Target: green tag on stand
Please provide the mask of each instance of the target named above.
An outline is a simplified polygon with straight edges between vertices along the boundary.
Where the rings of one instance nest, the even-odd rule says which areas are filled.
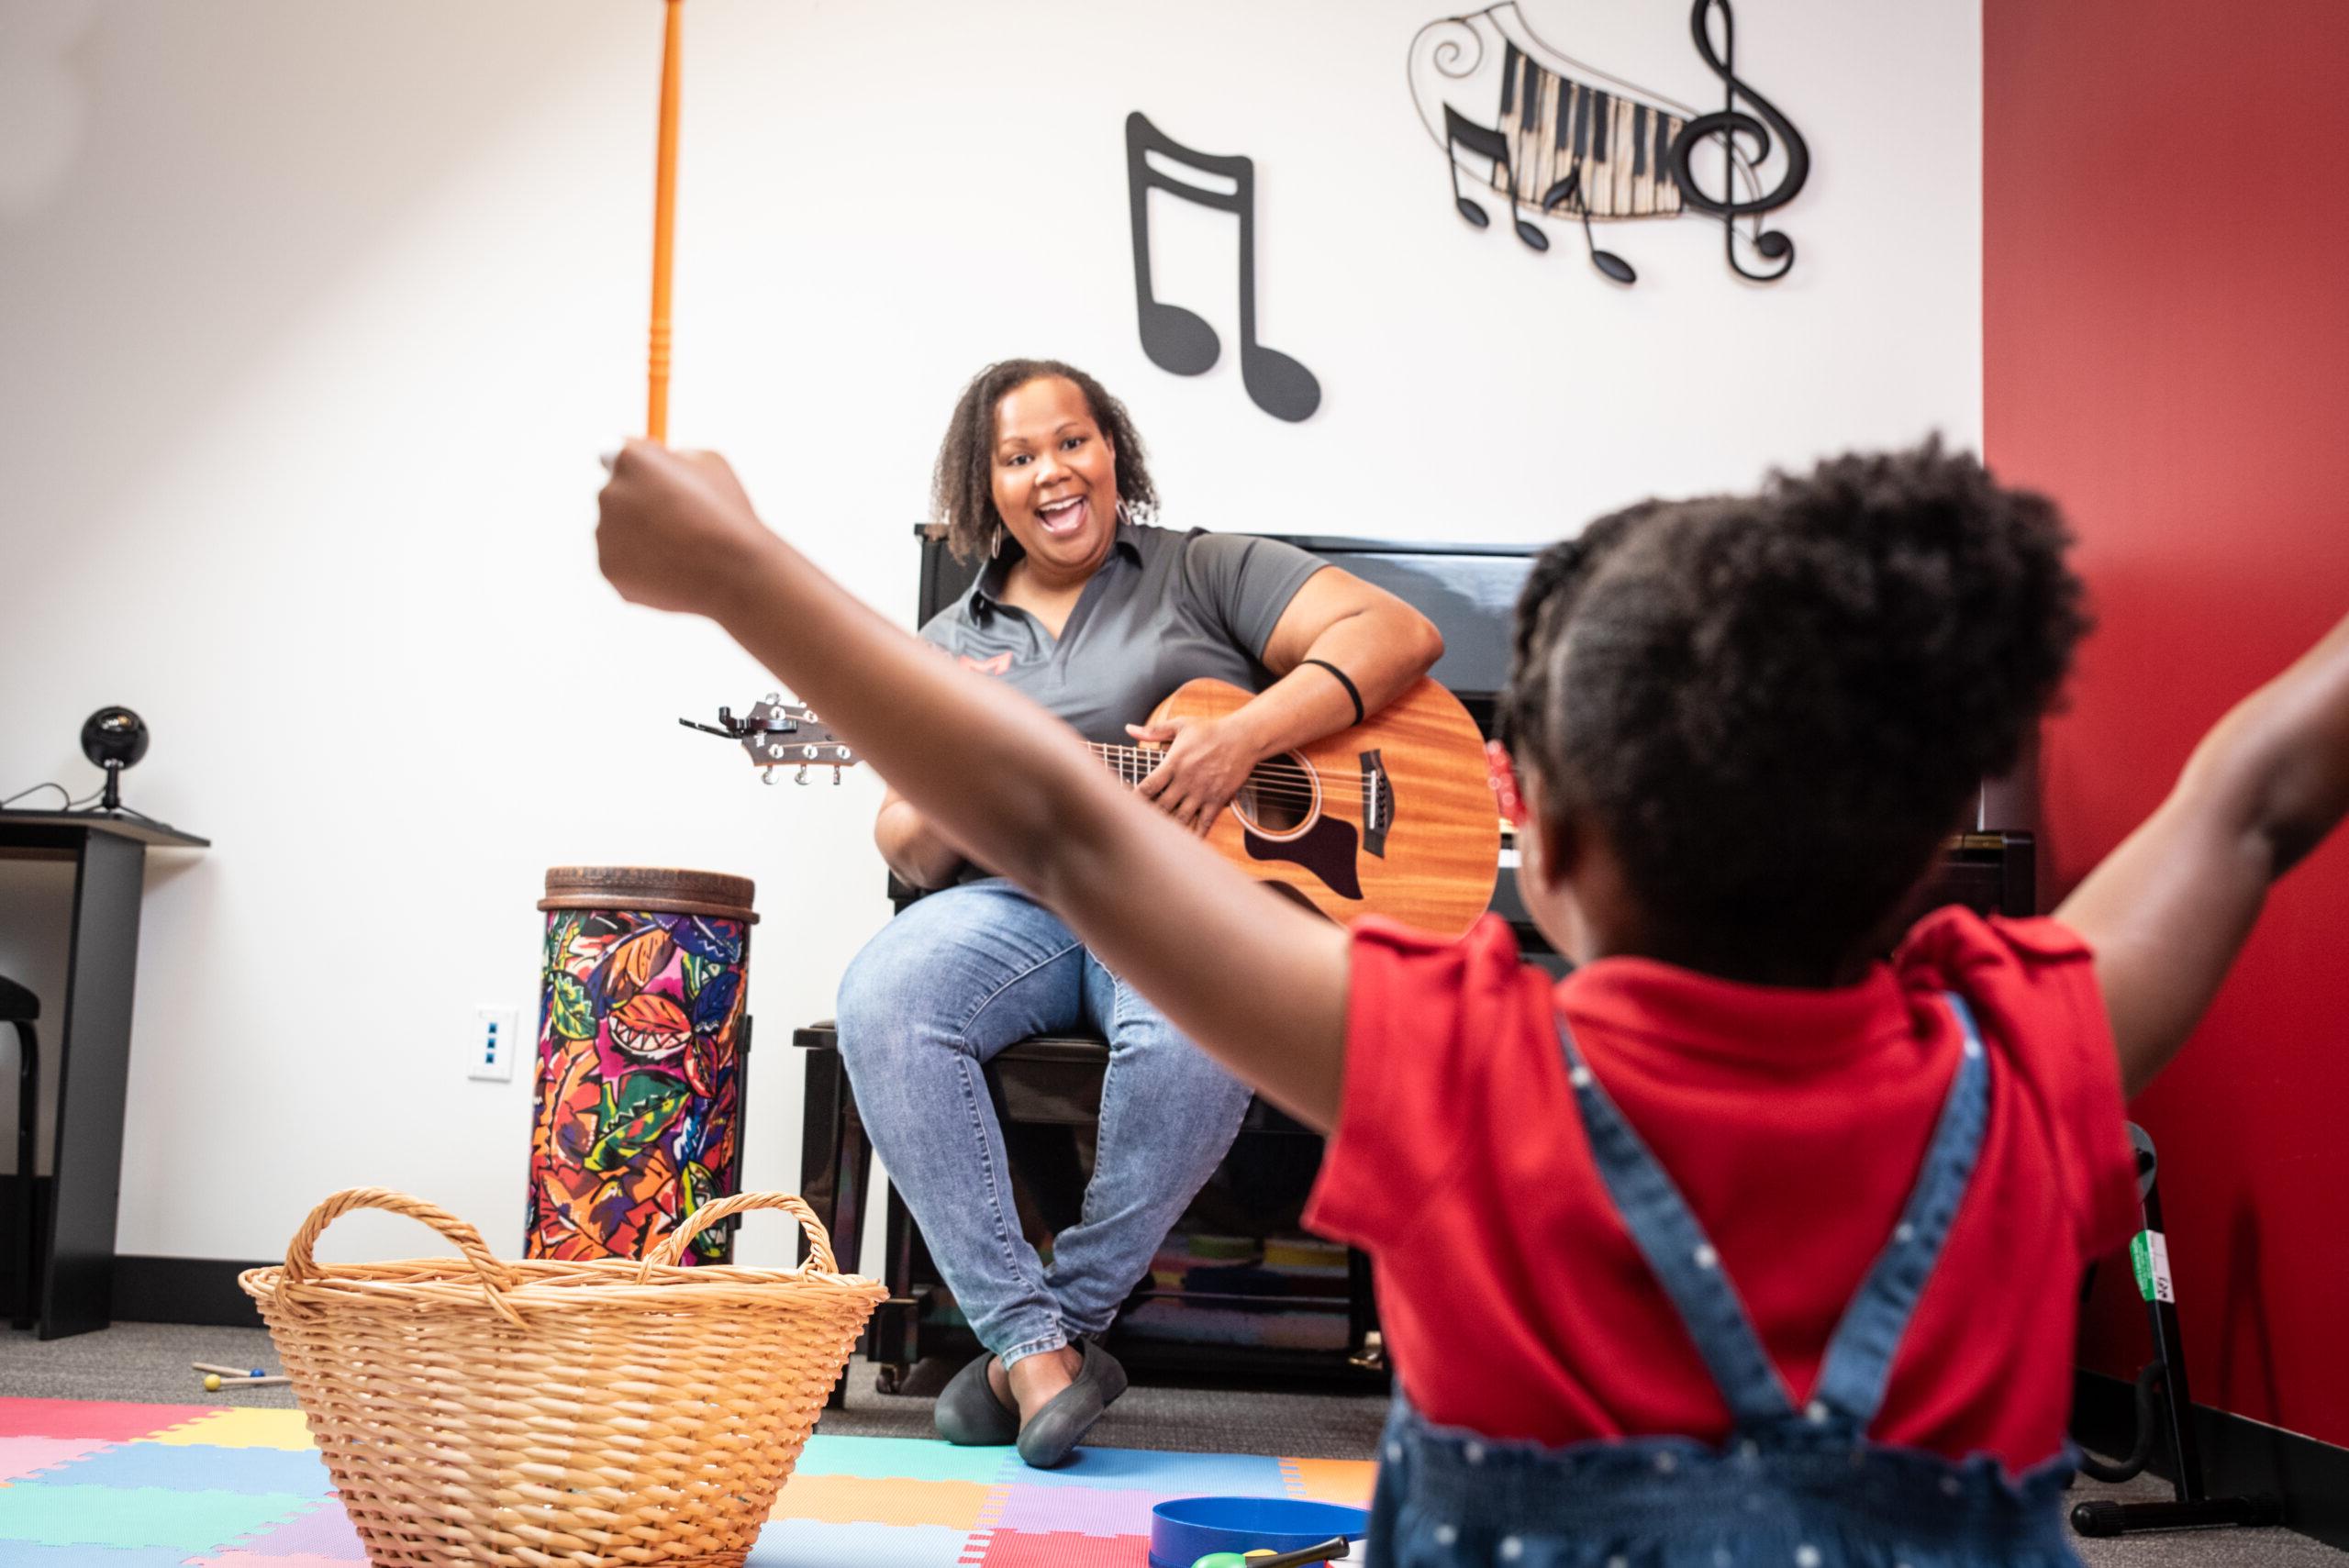
[[[2165,1234],[2148,1229],[2139,1232],[2131,1242],[2131,1255],[2134,1275],[2141,1296],[2147,1302],[2175,1302],[2174,1286],[2170,1276]]]

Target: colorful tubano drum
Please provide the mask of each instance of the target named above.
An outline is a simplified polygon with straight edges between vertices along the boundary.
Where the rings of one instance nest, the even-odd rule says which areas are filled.
[[[525,1251],[529,1259],[640,1258],[703,1203],[738,1190],[741,1106],[751,1027],[745,1010],[749,931],[754,886],[749,879],[705,872],[631,867],[556,867],[547,871],[539,1055]],[[682,1262],[730,1262],[730,1224],[696,1234]]]

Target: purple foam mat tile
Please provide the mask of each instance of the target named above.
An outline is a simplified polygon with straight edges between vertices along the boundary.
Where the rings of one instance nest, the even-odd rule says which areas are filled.
[[[236,1551],[250,1558],[298,1558],[354,1563],[366,1562],[365,1551],[339,1498],[329,1496],[312,1509],[274,1524],[233,1542]]]
[[[1169,1495],[1158,1489],[1129,1490],[1087,1485],[1034,1485],[1014,1482],[1003,1487],[1005,1497],[995,1512],[998,1528],[1030,1533],[1062,1532],[1106,1536],[1147,1536],[1151,1530],[1152,1508]]]

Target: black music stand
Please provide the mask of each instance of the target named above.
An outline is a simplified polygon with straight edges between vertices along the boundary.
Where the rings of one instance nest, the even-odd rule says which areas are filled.
[[[2086,1461],[2082,1468],[2096,1478],[2111,1481],[2130,1480],[2145,1467],[2156,1442],[2165,1438],[2175,1462],[2172,1501],[2127,1502],[2110,1498],[2084,1500],[2072,1507],[2071,1521],[2079,1535],[2096,1537],[2195,1528],[2273,1526],[2282,1522],[2281,1504],[2275,1497],[2210,1497],[2205,1492],[2177,1308],[2169,1284],[2165,1240],[2157,1182],[2158,1159],[2151,1138],[2133,1122],[2128,1128],[2136,1159],[2144,1224],[2136,1246],[2143,1250],[2141,1288],[2146,1298],[2154,1355],[2138,1379],[2140,1428],[2134,1452],[2116,1467]]]

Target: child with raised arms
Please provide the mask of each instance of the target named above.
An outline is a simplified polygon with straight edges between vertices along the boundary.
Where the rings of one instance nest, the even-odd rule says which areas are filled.
[[[1521,599],[1495,784],[1520,828],[1520,887],[1535,922],[1579,967],[1560,984],[1521,962],[1497,918],[1450,942],[1370,919],[1348,932],[1256,887],[1192,835],[1130,797],[1041,709],[952,665],[845,594],[762,525],[722,460],[631,444],[615,462],[597,538],[605,574],[632,601],[715,617],[973,856],[1030,888],[1195,1040],[1330,1141],[1308,1221],[1373,1254],[1399,1386],[1382,1452],[1369,1560],[1408,1567],[2072,1562],[2060,1516],[2078,1278],[2135,1224],[2121,1099],[2158,1072],[2206,1008],[2273,882],[2349,810],[2349,621],[2227,715],[2192,755],[2169,798],[2046,919],[2007,921],[1947,908],[1895,929],[1982,779],[2007,769],[2060,685],[2086,619],[2054,508],[1935,449],[1840,459],[1745,496],[1642,506],[1601,520],[1538,561]]]

